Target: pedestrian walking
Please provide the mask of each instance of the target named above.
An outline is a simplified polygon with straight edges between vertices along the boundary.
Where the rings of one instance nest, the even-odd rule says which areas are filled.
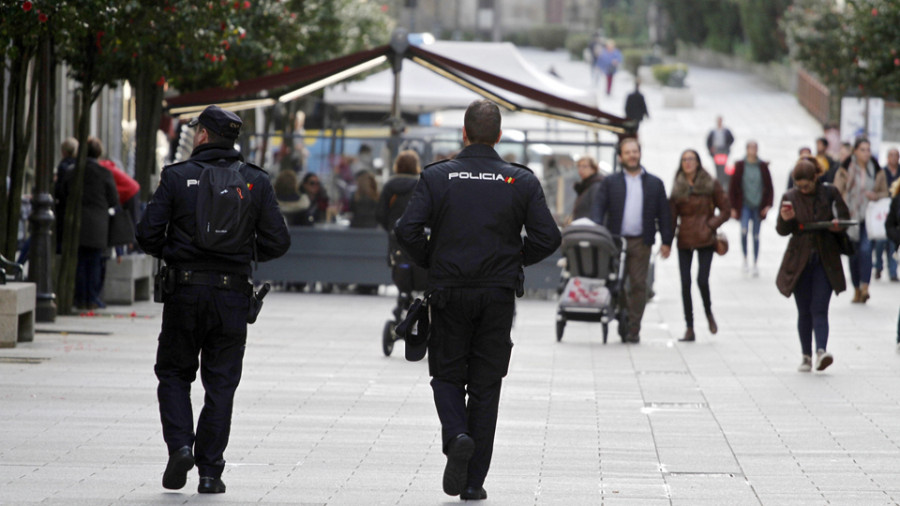
[[[660,255],[665,259],[669,256],[674,235],[671,211],[662,180],[646,171],[641,164],[641,147],[636,138],[625,138],[620,141],[617,148],[617,154],[624,170],[613,174],[603,180],[592,214],[592,220],[603,225],[615,236],[623,236],[626,240],[626,274],[628,282],[626,293],[627,325],[624,341],[628,343],[639,343],[642,318],[647,300],[647,280],[651,251],[658,231],[661,237]]]
[[[841,193],[850,211],[851,218],[860,222],[858,226],[851,228],[848,233],[853,241],[855,253],[849,259],[851,280],[855,291],[851,303],[865,303],[870,297],[869,288],[872,272],[872,243],[868,237],[865,222],[867,209],[869,202],[889,196],[885,175],[875,159],[871,157],[869,140],[862,137],[855,141],[851,154],[835,175],[834,185]]]
[[[697,252],[698,264],[697,282],[711,335],[718,332],[717,324],[712,312],[709,279],[712,260],[716,249],[717,235],[716,231],[730,216],[731,208],[723,187],[702,166],[699,155],[694,149],[688,149],[682,153],[679,167],[676,174],[669,200],[673,222],[676,232],[682,291],[682,297],[686,327],[685,335],[680,341],[691,342],[695,340],[691,286],[691,270],[694,253]]]
[[[838,294],[846,289],[839,243],[835,232],[841,231],[836,221],[849,219],[850,213],[838,190],[818,178],[819,168],[815,159],[810,157],[798,161],[792,172],[795,187],[784,194],[776,226],[777,232],[783,236],[791,236],[776,279],[777,289],[786,297],[794,296],[798,311],[798,330],[803,358],[797,370],[808,373],[814,366],[817,371],[825,370],[833,361],[833,357],[827,350],[829,333],[828,310],[832,292]],[[833,222],[830,229],[807,230],[801,227],[817,222]],[[816,356],[814,365],[812,358],[813,333],[815,336]]]
[[[99,164],[98,159],[102,154],[102,144],[97,137],[89,137],[87,141],[87,154],[81,203],[81,222],[78,243],[78,254],[74,302],[77,309],[94,309],[107,307],[101,298],[103,271],[103,253],[109,246],[109,234],[110,212],[118,206],[119,198],[113,176],[110,172]],[[65,173],[61,188],[61,192],[58,196],[59,208],[65,210],[74,185],[76,170],[72,169]]]
[[[900,180],[893,183],[890,189],[892,198],[891,203],[890,210],[887,217],[885,225],[887,235],[893,248],[889,253],[891,256],[900,254],[897,249],[896,245],[900,244]],[[896,351],[900,354],[900,315],[898,315],[897,333],[896,340]]]
[[[600,171],[598,163],[593,157],[587,156],[583,156],[576,163],[576,167],[581,180],[573,185],[577,195],[573,206],[572,221],[582,218],[589,218],[601,184],[606,174]]]
[[[816,139],[816,158],[821,170],[825,170],[824,180],[823,181],[827,183],[833,183],[835,173],[839,165],[837,161],[832,158],[828,153],[829,142],[826,137],[820,137]]]
[[[728,192],[730,187],[729,182],[729,177],[725,171],[731,147],[734,141],[733,133],[724,125],[722,116],[716,117],[716,127],[711,130],[707,135],[706,144],[708,151],[714,162],[716,169],[716,178]]]
[[[254,165],[245,162],[234,146],[243,122],[236,114],[211,105],[188,124],[195,129],[193,150],[189,159],[166,167],[156,190],[137,228],[137,239],[144,251],[166,262],[166,270],[160,281],[164,307],[154,370],[159,381],[157,390],[163,435],[170,456],[161,482],[165,489],[180,489],[185,485],[188,471],[196,464],[200,475],[198,493],[225,493],[226,487],[221,478],[225,464],[224,454],[229,438],[235,389],[240,382],[253,287],[250,281],[251,261],[266,261],[283,255],[290,246],[290,238],[266,172]],[[204,405],[197,422],[195,432],[190,390],[199,368],[205,392]],[[208,247],[207,229],[214,231],[215,248]],[[221,217],[234,217],[235,223],[218,221]]]
[[[759,238],[762,220],[766,218],[774,199],[774,190],[768,162],[758,159],[758,143],[752,140],[747,143],[745,158],[735,163],[735,170],[732,183],[728,188],[729,200],[731,204],[731,218],[741,220],[741,244],[743,256],[743,273],[758,277]],[[753,265],[751,270],[748,260],[748,237],[752,221],[753,255]]]
[[[603,50],[597,59],[596,66],[602,71],[606,78],[606,95],[610,95],[614,76],[623,60],[622,54],[612,39],[608,39]]]
[[[640,91],[640,79],[635,79],[635,90],[627,96],[625,104],[625,114],[627,119],[635,122],[635,131],[639,130],[640,124],[644,118],[649,118],[649,113],[644,96]]]
[[[873,248],[875,257],[874,263],[875,279],[877,280],[881,279],[884,266],[884,257],[887,256],[887,263],[889,279],[893,282],[898,282],[897,262],[894,258],[894,253],[897,249],[897,243],[892,241],[890,238],[875,240]],[[900,180],[900,152],[896,148],[888,149],[887,156],[887,162],[883,171],[885,175],[886,184],[889,189],[892,188],[895,181]]]
[[[455,159],[432,164],[424,170],[405,213],[395,227],[396,237],[418,266],[428,267],[428,284],[431,295],[431,335],[427,345],[434,400],[442,428],[443,451],[448,458],[443,476],[443,492],[467,500],[487,499],[483,485],[491,462],[502,378],[507,374],[512,347],[510,331],[515,310],[515,295],[523,293],[523,267],[539,262],[558,248],[562,237],[549,211],[538,179],[526,167],[505,162],[493,148],[501,136],[501,118],[498,106],[487,99],[471,103],[464,115],[463,141],[465,146]],[[407,358],[422,358],[424,347],[414,354],[407,348]],[[521,236],[523,225],[527,235]]]
[[[413,300],[413,291],[424,289],[427,285],[427,270],[416,265],[400,246],[394,232],[394,226],[406,210],[421,173],[420,160],[416,150],[404,150],[398,154],[393,167],[394,175],[384,184],[376,211],[376,220],[388,234],[388,264],[391,269],[392,280],[398,291],[398,303],[394,310],[395,321],[399,321],[403,312],[408,310]]]

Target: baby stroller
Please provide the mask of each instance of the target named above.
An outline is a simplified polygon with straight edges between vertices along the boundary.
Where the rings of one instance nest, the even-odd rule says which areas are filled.
[[[566,266],[563,272],[562,288],[556,320],[556,341],[561,341],[567,321],[602,322],[603,343],[607,342],[609,320],[618,320],[619,335],[623,340],[627,329],[627,312],[624,302],[624,278],[626,243],[622,237],[613,237],[605,227],[586,219],[579,219],[563,230],[561,247]]]
[[[423,292],[427,287],[427,271],[413,263],[392,240],[392,247],[389,256],[389,261],[392,272],[392,280],[398,289],[397,304],[392,311],[393,319],[386,321],[383,329],[382,342],[382,348],[384,355],[389,357],[392,353],[395,341],[401,338],[396,335],[394,330],[404,319],[408,310],[414,299],[413,292]]]

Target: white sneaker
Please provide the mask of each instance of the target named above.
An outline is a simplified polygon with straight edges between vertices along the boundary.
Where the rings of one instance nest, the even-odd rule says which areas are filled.
[[[898,342],[897,345],[896,349],[897,353],[900,353],[900,342]]]
[[[754,264],[752,270],[752,277],[756,278],[759,277],[759,270],[756,264]]]
[[[816,367],[816,371],[823,371],[833,363],[833,356],[829,353],[821,349],[817,350]]]
[[[807,355],[803,355],[802,362],[798,368],[798,372],[810,372],[812,368],[812,363],[811,356]]]
[[[742,272],[745,274],[749,274],[750,271],[748,262],[747,257],[744,257],[742,269]]]

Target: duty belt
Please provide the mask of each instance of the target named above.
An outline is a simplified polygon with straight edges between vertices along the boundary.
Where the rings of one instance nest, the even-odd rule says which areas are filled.
[[[244,275],[229,273],[199,272],[194,271],[175,271],[176,284],[181,285],[201,285],[236,291],[248,296],[252,295],[253,291],[253,286],[249,281],[248,277]]]

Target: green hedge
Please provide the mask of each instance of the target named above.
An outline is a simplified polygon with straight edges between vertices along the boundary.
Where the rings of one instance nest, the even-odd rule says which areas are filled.
[[[624,60],[623,64],[625,69],[633,75],[637,76],[638,69],[642,64],[646,56],[650,54],[650,51],[646,49],[633,48],[631,49],[626,49],[622,51]]]
[[[670,85],[670,80],[676,71],[680,71],[686,76],[688,72],[688,66],[679,62],[674,64],[660,64],[652,66],[652,72],[656,80],[663,85]]]
[[[565,46],[570,55],[571,59],[576,60],[583,60],[584,51],[592,41],[592,35],[585,33],[570,33],[566,39]]]

